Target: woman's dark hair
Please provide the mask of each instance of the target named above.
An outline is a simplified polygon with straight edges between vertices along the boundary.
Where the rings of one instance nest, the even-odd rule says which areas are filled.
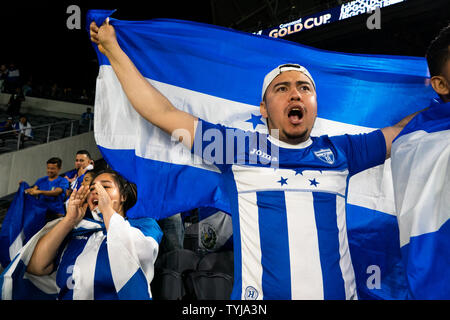
[[[119,189],[120,195],[124,196],[125,200],[123,204],[123,212],[126,214],[127,211],[134,206],[137,200],[137,188],[135,184],[128,181],[117,172],[111,169],[106,169],[95,173],[92,179],[93,182],[96,178],[98,176],[105,173],[110,174],[113,178]]]

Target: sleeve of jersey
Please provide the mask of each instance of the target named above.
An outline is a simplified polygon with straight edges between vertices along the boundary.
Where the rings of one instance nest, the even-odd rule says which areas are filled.
[[[120,215],[115,213],[111,218],[107,234],[107,244],[108,254],[113,281],[119,296],[124,295],[126,299],[142,299],[151,298],[150,284],[154,275],[154,266],[158,253],[159,243],[162,237],[162,232],[155,220],[150,218],[132,219],[126,220]]]
[[[220,170],[224,170],[225,165],[230,164],[235,162],[236,152],[236,143],[230,143],[229,139],[235,139],[236,135],[234,133],[238,129],[226,127],[219,124],[215,124],[199,119],[198,122],[195,134],[194,141],[191,151],[193,154],[202,158],[205,163],[216,165]]]
[[[59,187],[63,189],[63,193],[64,192],[69,188],[69,181],[67,179],[63,178],[61,178],[59,182]]]
[[[348,166],[350,175],[354,175],[360,172],[370,168],[384,163],[386,156],[386,144],[384,136],[381,130],[376,130],[369,133],[352,135],[345,135],[330,137],[333,143],[343,150],[347,157]]]
[[[45,183],[45,178],[47,177],[42,177],[40,178],[35,182],[33,186],[37,186],[40,190],[43,186],[44,181]]]

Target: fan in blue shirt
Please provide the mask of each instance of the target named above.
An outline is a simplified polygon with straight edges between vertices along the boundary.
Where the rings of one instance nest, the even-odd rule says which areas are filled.
[[[69,186],[68,180],[59,176],[59,173],[61,169],[62,160],[56,157],[52,157],[47,162],[47,176],[38,179],[33,187],[25,190],[26,193],[35,196],[39,196],[39,199],[46,204],[51,214],[64,215],[65,213],[64,203],[66,192]]]

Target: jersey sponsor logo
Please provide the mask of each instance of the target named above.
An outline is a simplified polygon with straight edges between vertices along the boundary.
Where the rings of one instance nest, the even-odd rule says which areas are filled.
[[[258,292],[255,288],[251,286],[247,286],[245,290],[245,294],[244,299],[247,300],[256,300],[258,296]]]
[[[320,160],[328,164],[334,164],[335,160],[335,158],[333,152],[328,148],[326,149],[322,149],[318,151],[314,151],[314,155]]]
[[[275,157],[273,157],[265,152],[262,151],[258,149],[254,148],[250,152],[251,155],[255,155],[254,154],[265,159],[269,161],[278,161],[278,158],[274,156]]]

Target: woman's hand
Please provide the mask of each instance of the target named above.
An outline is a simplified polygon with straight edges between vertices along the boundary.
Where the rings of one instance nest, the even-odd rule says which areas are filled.
[[[100,182],[96,182],[94,185],[95,191],[97,192],[98,198],[98,208],[100,212],[101,212],[103,216],[103,220],[105,224],[106,229],[108,230],[109,226],[109,221],[112,215],[116,212],[114,208],[119,206],[118,205],[116,200],[112,200],[107,192]]]
[[[67,208],[67,212],[64,218],[68,221],[75,227],[84,217],[87,208],[86,199],[89,192],[89,188],[82,186],[77,190],[73,190],[70,196]]]
[[[116,47],[119,47],[116,36],[115,31],[113,26],[109,24],[109,18],[107,18],[103,24],[99,28],[94,21],[90,24],[90,33],[91,41],[97,44],[100,52],[106,55]]]

